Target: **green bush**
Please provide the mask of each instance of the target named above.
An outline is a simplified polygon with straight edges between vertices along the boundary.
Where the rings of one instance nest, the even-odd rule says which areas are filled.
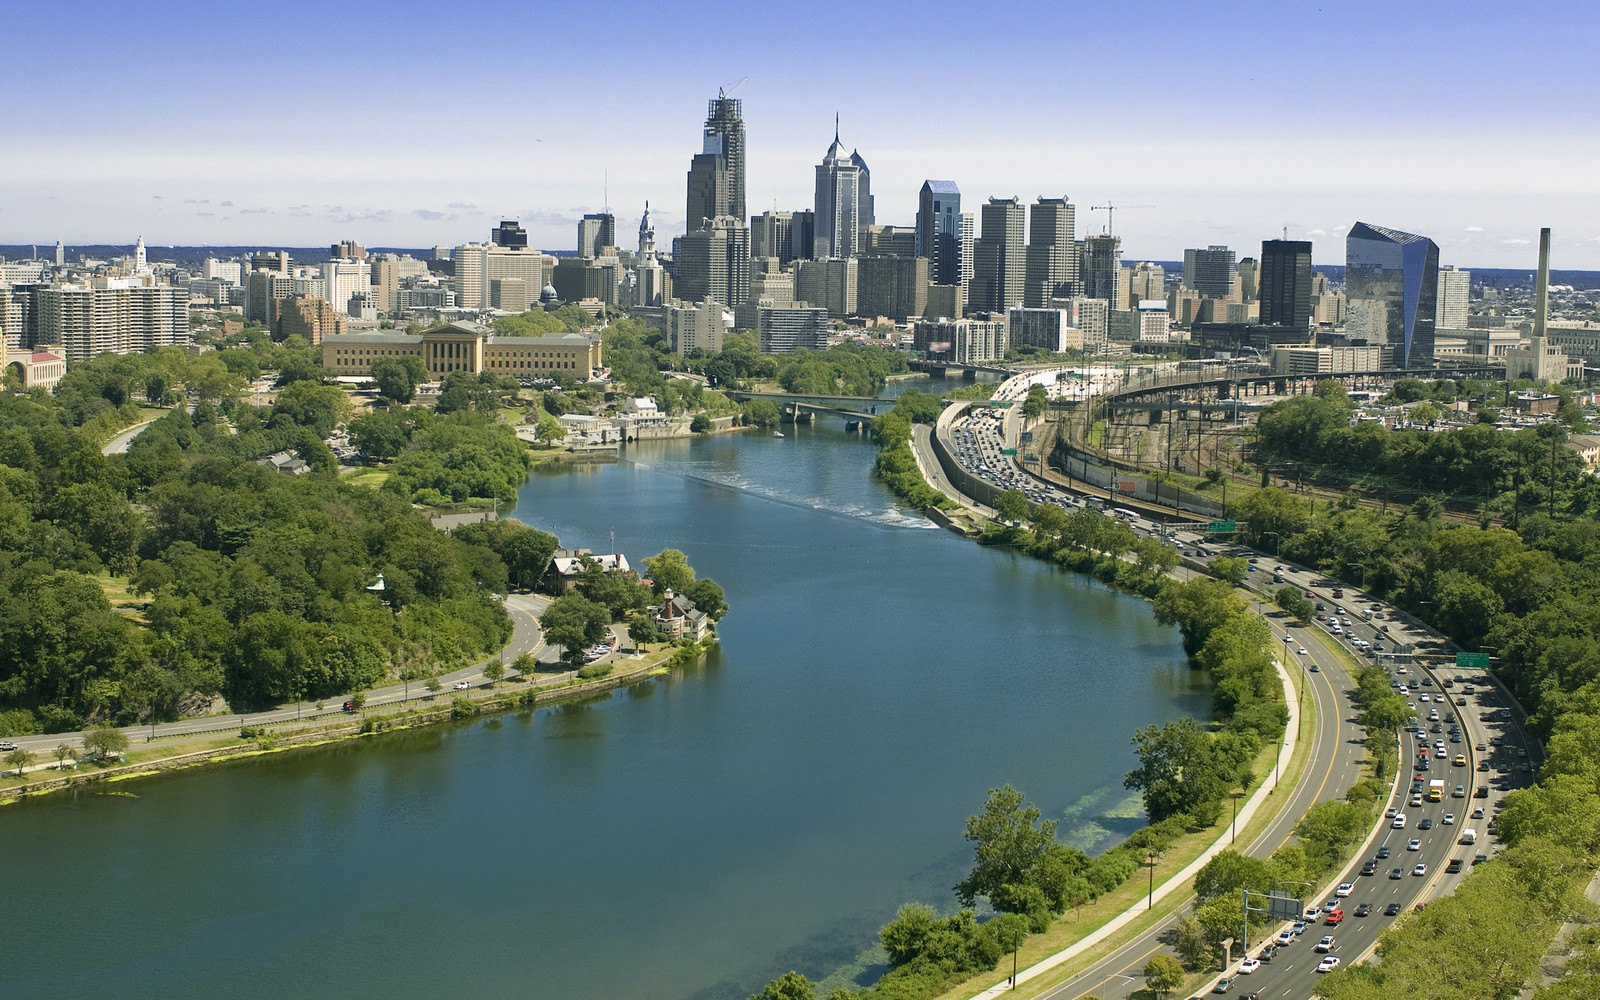
[[[463,696],[456,696],[452,700],[450,713],[453,719],[462,719],[472,717],[478,713],[478,706],[470,699]]]
[[[577,670],[577,677],[581,680],[592,680],[602,678],[610,674],[614,669],[612,664],[602,662],[587,665]]]

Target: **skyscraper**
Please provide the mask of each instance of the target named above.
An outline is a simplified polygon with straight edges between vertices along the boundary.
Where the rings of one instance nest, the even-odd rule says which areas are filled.
[[[835,138],[816,169],[814,209],[815,216],[814,259],[854,257],[858,251],[862,227],[866,225],[862,186],[864,164],[859,163],[859,156],[846,157],[839,141],[837,117]]]
[[[523,249],[527,247],[527,233],[516,220],[502,220],[499,226],[491,230],[491,242],[495,245],[508,248]]]
[[[1029,223],[1029,237],[1023,282],[1023,303],[1030,307],[1045,307],[1052,298],[1067,298],[1079,294],[1079,253],[1075,241],[1075,207],[1065,198],[1048,198],[1041,196],[1032,207]]]
[[[936,284],[954,285],[961,282],[960,238],[961,234],[960,192],[955,182],[946,180],[927,180],[921,188],[916,226],[916,255],[929,260],[930,280]]]
[[[615,216],[608,212],[586,214],[580,219],[578,237],[578,253],[581,258],[595,258],[600,256],[603,248],[616,246],[615,227]]]
[[[688,178],[686,226],[691,231],[704,227],[709,220],[727,215],[742,222],[746,217],[745,186],[745,135],[741,101],[727,97],[725,92],[719,89],[719,97],[708,102],[708,114],[703,130],[703,151],[693,158]]]
[[[1183,285],[1211,298],[1224,299],[1230,294],[1236,258],[1235,252],[1226,246],[1212,245],[1205,249],[1185,249],[1184,255]]]
[[[1308,241],[1267,240],[1262,243],[1259,271],[1260,324],[1303,328],[1308,327],[1311,315],[1312,271],[1312,244]]]
[[[1438,246],[1429,238],[1358,221],[1347,236],[1346,289],[1348,300],[1346,335],[1353,340],[1384,348],[1387,362],[1396,368],[1413,368],[1431,365],[1433,358],[1438,278]]]
[[[793,233],[794,213],[774,210],[751,217],[751,252],[753,258],[777,258],[780,267],[786,267],[795,259]]]
[[[1083,242],[1081,277],[1084,297],[1106,300],[1116,309],[1126,308],[1128,299],[1125,280],[1122,274],[1120,237],[1107,234],[1088,236]]]
[[[1468,304],[1470,289],[1470,272],[1446,265],[1439,268],[1436,310],[1436,329],[1466,330],[1468,323]]]
[[[749,232],[742,220],[725,216],[712,220],[708,227],[687,233],[677,241],[675,291],[677,297],[687,302],[713,300],[730,307],[742,304],[748,296],[750,276]]]
[[[1002,312],[1023,300],[1025,209],[1019,198],[1002,199],[991,197],[981,209],[980,232],[974,243],[974,272],[968,298],[969,307],[975,311]]]

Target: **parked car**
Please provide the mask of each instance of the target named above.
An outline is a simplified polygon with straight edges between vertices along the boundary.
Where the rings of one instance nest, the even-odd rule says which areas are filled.
[[[1231,991],[1234,985],[1234,980],[1231,978],[1223,978],[1218,981],[1213,988],[1212,992],[1216,994],[1225,994]]]

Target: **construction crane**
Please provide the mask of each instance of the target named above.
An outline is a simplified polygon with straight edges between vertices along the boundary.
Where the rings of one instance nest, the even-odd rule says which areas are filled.
[[[1114,211],[1119,208],[1152,208],[1156,206],[1149,204],[1118,205],[1108,202],[1103,205],[1091,206],[1091,210],[1105,210],[1108,214],[1106,231],[1106,235],[1113,235],[1113,223]]]
[[[725,88],[719,86],[719,99],[725,99],[731,95],[731,93],[749,79],[747,74],[731,85]]]

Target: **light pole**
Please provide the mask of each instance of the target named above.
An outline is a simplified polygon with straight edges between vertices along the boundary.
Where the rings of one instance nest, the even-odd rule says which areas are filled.
[[[1237,833],[1237,816],[1239,799],[1244,795],[1244,789],[1235,788],[1230,794],[1233,807],[1232,832],[1230,839],[1230,845],[1236,841]]]
[[[1273,553],[1275,558],[1281,558],[1281,533],[1274,531],[1264,531],[1260,533],[1264,539],[1268,534],[1274,537]]]
[[[1163,853],[1152,846],[1147,848],[1146,859],[1149,870],[1149,884],[1147,900],[1147,911],[1153,907],[1153,877],[1155,868]]]

